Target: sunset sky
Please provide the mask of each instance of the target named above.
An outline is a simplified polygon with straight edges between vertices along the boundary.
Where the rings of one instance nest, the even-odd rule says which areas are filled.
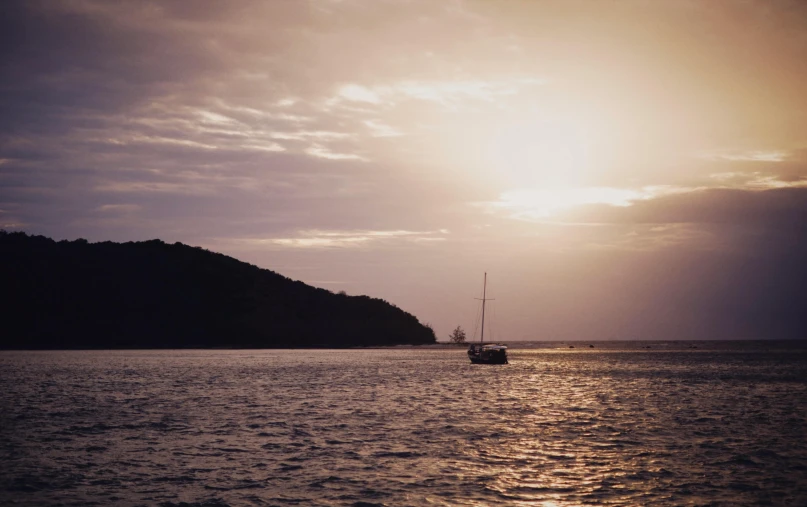
[[[489,275],[496,338],[503,340],[778,338],[807,338],[807,3],[797,1],[477,1],[393,0],[159,1],[4,1],[0,18],[0,227],[63,239],[130,241],[156,238],[202,246],[329,290],[384,298],[432,325],[442,341],[457,324],[472,332],[484,271]]]

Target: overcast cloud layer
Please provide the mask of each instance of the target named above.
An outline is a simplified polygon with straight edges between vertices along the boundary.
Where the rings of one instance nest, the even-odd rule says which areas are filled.
[[[219,251],[320,287],[385,298],[435,326],[441,340],[459,323],[472,332],[483,271],[489,272],[496,299],[496,332],[502,340],[770,338],[807,337],[807,265],[807,9],[802,2],[576,1],[201,1],[117,2],[82,0],[55,2],[5,1],[0,22],[0,227],[64,239],[181,241]]]

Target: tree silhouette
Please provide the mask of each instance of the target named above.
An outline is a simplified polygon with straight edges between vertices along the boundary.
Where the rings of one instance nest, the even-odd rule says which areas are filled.
[[[0,297],[4,327],[0,328],[0,349],[222,348],[273,348],[381,346],[431,344],[437,342],[432,327],[421,324],[416,317],[383,300],[364,296],[338,295],[324,289],[316,288],[226,256],[179,243],[171,245],[158,240],[124,243],[76,241],[54,241],[46,237],[0,231]]]
[[[462,326],[457,326],[449,336],[451,343],[462,344],[466,342],[466,335],[465,331],[460,327]]]

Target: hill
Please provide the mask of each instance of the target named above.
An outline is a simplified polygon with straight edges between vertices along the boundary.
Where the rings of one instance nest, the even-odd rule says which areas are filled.
[[[158,240],[125,243],[74,241],[55,241],[46,237],[0,231],[0,290],[3,312],[0,336],[0,349],[140,348],[198,348],[223,347],[272,348],[369,346],[436,343],[433,331],[410,314],[381,299],[332,293],[217,253],[179,243],[168,244]]]

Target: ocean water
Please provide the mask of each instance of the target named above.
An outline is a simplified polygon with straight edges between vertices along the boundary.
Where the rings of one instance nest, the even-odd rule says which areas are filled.
[[[743,344],[652,344],[543,345],[550,348],[512,348],[509,366],[470,365],[462,348],[348,350],[0,352],[0,505],[281,505],[720,505],[807,505],[807,349],[804,342]]]

